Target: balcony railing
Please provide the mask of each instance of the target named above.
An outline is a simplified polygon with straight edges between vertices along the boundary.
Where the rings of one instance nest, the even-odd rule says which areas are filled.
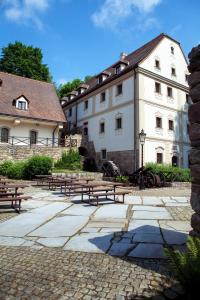
[[[70,137],[62,138],[47,138],[39,137],[35,140],[29,137],[22,137],[10,136],[8,137],[0,137],[0,143],[2,144],[6,144],[14,146],[22,146],[35,147],[39,146],[48,147],[69,147],[67,148],[77,147],[77,140]]]

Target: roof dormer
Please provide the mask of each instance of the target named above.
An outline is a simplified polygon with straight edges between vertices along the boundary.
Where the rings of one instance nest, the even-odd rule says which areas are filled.
[[[123,70],[129,65],[129,62],[123,59],[120,59],[117,63],[112,66],[114,69],[115,67],[115,74],[118,74]]]
[[[104,71],[102,72],[95,77],[98,78],[98,82],[99,84],[105,81],[111,74],[111,73],[107,71]]]
[[[79,95],[85,92],[89,87],[89,85],[85,84],[81,84],[77,89],[78,95]]]
[[[26,97],[22,95],[23,96],[18,97],[18,98],[13,100],[13,107],[14,105],[17,109],[26,111],[27,110],[28,110],[29,101]]]

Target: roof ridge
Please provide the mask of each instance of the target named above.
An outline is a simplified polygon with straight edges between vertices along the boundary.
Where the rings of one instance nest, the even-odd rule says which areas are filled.
[[[48,84],[54,86],[54,84],[49,82],[44,81],[35,79],[22,76],[6,72],[2,71],[0,71],[0,73],[9,75],[25,79],[35,81],[41,83]]]

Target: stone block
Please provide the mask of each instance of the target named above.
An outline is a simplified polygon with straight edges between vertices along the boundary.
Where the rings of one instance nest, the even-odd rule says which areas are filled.
[[[190,157],[189,155],[190,159],[190,164],[200,164],[200,149],[192,148],[190,152]]]
[[[190,106],[188,111],[189,121],[192,123],[200,123],[200,102],[196,103]]]
[[[200,234],[200,214],[196,213],[195,212],[192,216],[191,221],[191,225],[194,230],[199,232]]]
[[[190,202],[193,210],[198,213],[200,213],[200,184],[194,184],[193,182],[192,186],[192,190]]]
[[[200,184],[200,164],[195,164],[190,166],[191,171],[191,175],[193,178],[193,182],[199,182]]]
[[[194,123],[190,125],[189,134],[190,140],[193,141],[200,141],[200,123]]]
[[[188,78],[188,84],[191,86],[189,87],[193,87],[196,86],[199,82],[200,84],[200,70],[199,72],[195,72],[189,75]]]
[[[199,101],[200,101],[200,83],[198,84],[190,90],[189,94],[193,102],[195,103]]]

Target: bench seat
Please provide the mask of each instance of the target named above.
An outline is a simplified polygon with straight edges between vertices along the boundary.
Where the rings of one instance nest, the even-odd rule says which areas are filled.
[[[119,191],[121,192],[116,192],[100,193],[90,193],[88,194],[89,198],[88,202],[90,203],[91,201],[96,200],[97,206],[99,205],[99,198],[105,197],[107,200],[109,196],[114,196],[114,200],[113,201],[118,203],[122,203],[119,201],[116,201],[116,196],[122,196],[123,198],[122,202],[123,204],[124,202],[124,198],[126,194],[129,194],[129,192],[125,191]],[[112,202],[112,199],[108,199],[111,200]]]
[[[11,202],[11,207],[14,209],[19,213],[20,213],[21,207],[21,201],[24,200],[28,200],[33,198],[31,196],[27,196],[21,195],[19,196],[11,196],[0,198],[0,202]],[[18,207],[17,209],[17,205],[18,203]]]

